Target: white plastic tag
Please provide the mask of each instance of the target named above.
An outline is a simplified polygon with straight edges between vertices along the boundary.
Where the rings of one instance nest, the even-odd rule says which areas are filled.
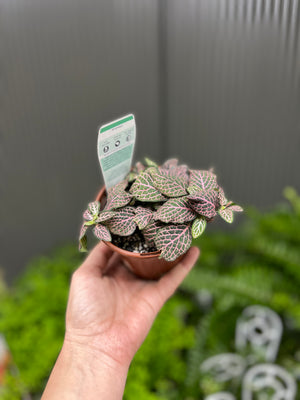
[[[98,152],[98,156],[105,184],[107,190],[124,179],[131,169],[132,160],[136,135],[136,128],[134,114],[130,114],[111,122],[100,127],[98,133],[98,144],[97,148]]]

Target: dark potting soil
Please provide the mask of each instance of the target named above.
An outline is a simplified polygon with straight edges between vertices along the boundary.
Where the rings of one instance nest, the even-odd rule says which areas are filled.
[[[138,253],[146,253],[158,251],[157,250],[155,246],[149,246],[149,244],[145,242],[144,237],[138,232],[136,232],[130,236],[124,236],[112,235],[112,243],[118,247],[131,252]]]

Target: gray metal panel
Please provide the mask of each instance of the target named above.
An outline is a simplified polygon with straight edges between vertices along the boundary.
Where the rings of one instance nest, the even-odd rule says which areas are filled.
[[[65,0],[42,1],[38,0],[1,0],[0,4],[1,68],[1,109],[0,124],[1,172],[0,189],[1,197],[0,214],[1,238],[0,265],[8,270],[7,274],[12,276],[23,267],[28,259],[51,248],[61,241],[76,239],[81,221],[81,213],[89,200],[93,199],[102,182],[96,151],[97,126],[130,112],[136,115],[138,131],[136,158],[146,154],[160,158],[158,123],[158,78],[157,29],[158,13],[156,0],[87,0],[83,1]]]
[[[236,201],[259,206],[269,206],[280,200],[283,188],[287,185],[292,185],[300,189],[299,175],[300,165],[299,157],[300,143],[300,58],[299,44],[300,8],[299,1],[291,0],[274,1],[252,0],[169,0],[166,27],[167,69],[167,106],[168,148],[170,153],[179,155],[195,167],[207,168],[213,165],[224,186]]]

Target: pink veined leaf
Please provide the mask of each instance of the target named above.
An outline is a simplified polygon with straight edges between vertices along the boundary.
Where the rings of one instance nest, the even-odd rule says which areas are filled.
[[[160,192],[160,191],[155,188],[153,184],[153,179],[148,170],[141,172],[133,184],[130,190],[131,194],[137,199],[141,201],[147,201],[151,202],[162,201],[166,200],[165,196],[164,196]]]
[[[140,230],[144,229],[151,221],[153,217],[153,215],[152,211],[146,208],[142,207],[137,207],[135,213],[136,211],[136,214],[134,218],[134,220],[138,226]]]
[[[189,225],[169,225],[171,226],[164,227],[159,230],[156,236],[155,241],[157,247],[161,252],[161,257],[168,261],[172,261],[176,260],[179,256],[183,254],[189,249],[191,245],[192,239],[191,229]]]
[[[151,175],[154,181],[153,184],[161,193],[169,197],[177,197],[182,196],[187,194],[186,190],[187,186],[185,182],[182,178],[174,176],[166,176],[165,174],[152,171]]]
[[[174,158],[172,159],[166,160],[162,166],[163,169],[168,169],[173,167],[177,167],[178,163],[178,159]]]
[[[93,232],[96,237],[100,240],[109,241],[111,241],[111,235],[107,227],[101,224],[97,224],[93,229]]]
[[[158,231],[162,226],[162,225],[160,222],[152,220],[142,231],[144,237],[149,246],[155,246],[155,240],[154,240],[156,236]]]
[[[98,217],[95,221],[95,223],[98,223],[106,221],[112,218],[115,214],[115,212],[113,211],[104,211],[100,212],[100,213]]]
[[[175,223],[182,223],[191,221],[196,218],[195,212],[190,208],[188,200],[186,197],[175,199],[170,199],[161,206],[154,215],[154,219],[162,221],[166,223],[172,222]]]
[[[207,191],[210,190],[217,188],[217,184],[216,175],[209,171],[204,170],[200,171],[196,170],[191,170],[190,173],[190,179],[189,186],[196,186],[201,190]]]
[[[138,162],[135,164],[135,168],[137,172],[138,173],[139,173],[145,170],[146,167],[140,162]]]
[[[127,185],[127,181],[123,181],[108,190],[106,206],[105,205],[105,210],[111,210],[116,208],[120,208],[125,206],[130,202],[132,198],[131,194],[125,191],[125,189]]]
[[[99,201],[95,201],[88,204],[88,211],[91,213],[93,217],[97,216],[100,210],[100,203]]]
[[[87,209],[83,214],[83,216],[84,220],[88,221],[92,221],[94,218],[90,211]]]
[[[87,226],[84,224],[83,223],[80,230],[79,239],[79,240],[83,238],[85,236],[87,229],[88,231],[88,226]]]
[[[243,208],[236,204],[232,202],[230,202],[224,207],[227,209],[229,209],[236,212],[242,212],[244,211]]]
[[[224,191],[220,186],[219,188],[219,201],[221,206],[225,206],[228,202],[225,195]]]
[[[189,200],[191,208],[199,214],[205,217],[210,218],[214,217],[216,214],[216,208],[218,205],[218,192],[214,190],[211,190],[207,192],[199,192],[193,195],[189,195],[187,196]]]
[[[135,230],[136,228],[136,224],[134,220],[135,216],[135,208],[129,206],[117,211],[116,210],[114,217],[108,221],[107,220],[107,225],[110,231],[114,234],[121,236],[128,236],[132,234]]]

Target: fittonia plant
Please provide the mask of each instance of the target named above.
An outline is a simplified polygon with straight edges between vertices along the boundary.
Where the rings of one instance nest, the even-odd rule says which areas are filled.
[[[172,159],[159,166],[147,158],[145,164],[137,163],[126,179],[116,185],[108,191],[106,204],[103,210],[100,209],[100,203],[96,201],[89,204],[83,215],[84,220],[79,237],[79,247],[81,251],[87,251],[87,242],[86,233],[88,228],[92,228],[94,234],[99,240],[112,241],[112,239],[129,236],[138,233],[142,240],[151,248],[161,251],[160,257],[169,261],[173,261],[188,250],[192,242],[192,238],[197,238],[204,232],[207,222],[212,220],[218,213],[227,223],[233,223],[233,213],[243,211],[241,207],[226,199],[223,189],[218,185],[216,175],[210,170],[191,170],[185,165],[178,165],[177,159]]]

